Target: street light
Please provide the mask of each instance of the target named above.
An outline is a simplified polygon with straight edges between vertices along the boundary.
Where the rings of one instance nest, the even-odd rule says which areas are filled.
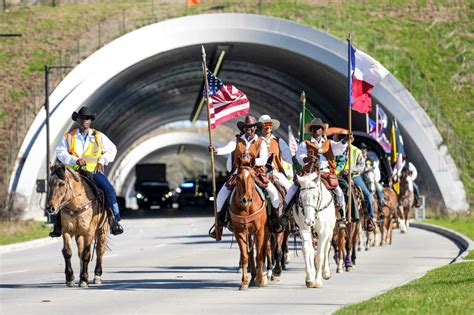
[[[45,186],[46,190],[46,194],[49,190],[50,172],[49,168],[50,158],[50,145],[49,122],[49,75],[51,70],[58,69],[70,69],[74,67],[70,66],[52,66],[44,65],[45,85],[45,103],[44,103],[46,114],[46,184]],[[46,203],[45,209],[47,207]],[[47,199],[46,202],[47,203]]]

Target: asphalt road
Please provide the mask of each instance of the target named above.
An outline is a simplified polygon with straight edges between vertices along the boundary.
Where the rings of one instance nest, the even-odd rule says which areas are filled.
[[[208,237],[207,233],[212,218],[200,215],[194,216],[189,211],[185,216],[175,217],[165,214],[147,218],[137,215],[123,221],[125,235],[110,237],[110,249],[105,256],[103,285],[91,285],[87,288],[67,288],[64,279],[64,261],[61,253],[62,241],[56,241],[33,248],[0,253],[0,314],[167,314],[176,313],[199,314],[276,314],[329,313],[346,305],[364,300],[423,275],[427,270],[449,263],[458,253],[458,247],[449,240],[433,233],[413,228],[407,236],[395,231],[393,246],[375,247],[367,252],[360,252],[356,268],[351,273],[335,274],[335,262],[331,262],[332,277],[322,289],[309,289],[305,287],[302,252],[296,257],[293,249],[288,270],[283,273],[279,282],[271,282],[267,288],[251,288],[247,292],[238,291],[241,276],[236,273],[239,254],[237,244],[231,246],[231,234],[225,235],[223,241],[218,243]],[[76,282],[79,277],[79,262],[76,253],[73,258]],[[93,263],[88,270],[93,277]]]

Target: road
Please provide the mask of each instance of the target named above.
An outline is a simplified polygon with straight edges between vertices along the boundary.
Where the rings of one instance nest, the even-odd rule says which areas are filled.
[[[393,245],[375,248],[359,254],[357,267],[351,273],[335,274],[335,264],[331,262],[332,277],[322,289],[309,289],[305,287],[304,265],[301,250],[296,258],[292,249],[289,267],[277,283],[271,282],[267,288],[251,288],[247,292],[238,291],[241,276],[236,273],[239,252],[235,242],[231,249],[231,234],[226,234],[222,242],[215,242],[206,235],[212,218],[202,216],[187,215],[179,217],[159,216],[148,218],[134,218],[122,220],[126,234],[109,238],[111,250],[106,254],[102,285],[91,285],[87,288],[67,288],[64,283],[64,263],[61,252],[62,240],[33,248],[0,253],[0,280],[1,314],[164,314],[180,313],[197,314],[242,314],[246,313],[283,314],[330,313],[346,305],[364,300],[419,277],[431,269],[449,263],[458,253],[458,247],[446,238],[430,232],[413,228],[407,236],[395,232]],[[79,277],[79,261],[74,254],[74,267],[76,282]],[[88,270],[93,276],[93,263]]]

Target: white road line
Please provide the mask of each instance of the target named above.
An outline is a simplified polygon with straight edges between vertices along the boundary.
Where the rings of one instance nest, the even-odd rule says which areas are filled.
[[[12,274],[17,273],[27,272],[29,270],[16,270],[18,271],[13,271],[0,273],[0,275]]]
[[[157,248],[168,246],[167,245],[169,244],[159,244],[157,245],[153,246]]]

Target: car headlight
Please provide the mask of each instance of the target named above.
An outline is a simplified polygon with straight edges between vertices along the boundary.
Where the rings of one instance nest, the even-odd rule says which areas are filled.
[[[143,199],[144,197],[141,193],[137,193],[136,196],[137,199]]]

